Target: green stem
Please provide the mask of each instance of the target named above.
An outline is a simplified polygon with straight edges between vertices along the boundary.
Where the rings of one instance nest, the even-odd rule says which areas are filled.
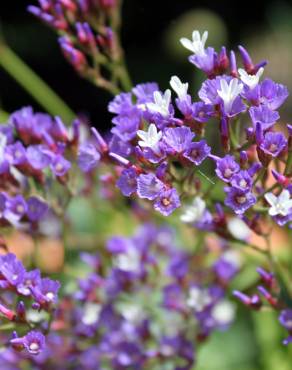
[[[50,114],[59,116],[67,123],[71,122],[76,115],[74,113],[52,89],[28,66],[6,45],[0,40],[0,66],[20,85]]]

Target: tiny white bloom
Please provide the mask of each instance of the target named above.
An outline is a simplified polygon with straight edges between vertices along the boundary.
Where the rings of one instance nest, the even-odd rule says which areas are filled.
[[[1,164],[4,160],[5,154],[5,150],[7,143],[7,138],[4,134],[0,133],[0,162]]]
[[[264,71],[264,69],[262,66],[257,72],[255,75],[251,75],[247,73],[244,69],[238,69],[241,81],[251,88],[252,89],[253,89],[258,85],[260,78],[262,75]]]
[[[195,309],[195,311],[200,312],[208,305],[212,302],[212,299],[209,293],[206,289],[201,289],[197,287],[192,287],[189,292],[189,296],[186,302],[189,307]]]
[[[38,323],[47,319],[48,318],[48,314],[44,311],[43,310],[39,311],[33,310],[34,309],[30,309],[26,311],[26,316],[29,321],[29,322]]]
[[[100,315],[100,314],[102,307],[100,304],[89,302],[87,302],[84,307],[83,315],[82,316],[81,321],[86,325],[91,325],[96,323]]]
[[[126,271],[132,272],[136,272],[139,271],[140,263],[140,256],[138,252],[134,247],[130,247],[127,251],[126,253],[121,253],[117,255],[114,259],[114,265],[120,269]]]
[[[146,103],[146,106],[151,112],[156,113],[160,113],[163,117],[167,117],[169,114],[169,107],[171,100],[171,93],[170,89],[167,89],[164,94],[160,93],[159,91],[155,91],[153,94],[154,103],[152,102]]]
[[[192,205],[186,207],[184,213],[180,216],[180,220],[183,222],[187,223],[191,223],[199,221],[201,219],[206,208],[206,204],[204,200],[203,199],[199,197],[195,197],[193,201]]]
[[[290,192],[286,189],[284,189],[280,194],[279,196],[274,195],[272,192],[265,194],[265,198],[270,205],[269,212],[270,216],[275,216],[277,215],[286,216],[291,212],[292,208],[292,200],[290,197]]]
[[[160,152],[159,146],[159,142],[162,136],[162,132],[160,131],[158,132],[155,124],[151,123],[148,128],[148,131],[138,130],[137,133],[138,137],[141,139],[138,143],[140,147],[147,147],[152,149],[155,153],[159,154]]]
[[[224,260],[232,265],[237,268],[240,268],[242,263],[241,256],[239,252],[234,250],[229,250],[225,252],[224,252],[222,256],[222,257]]]
[[[144,318],[145,320],[145,313],[142,308],[141,306],[129,303],[122,303],[119,307],[119,309],[123,317],[128,321],[133,324],[137,324],[143,320]]]
[[[231,111],[233,102],[241,92],[243,88],[243,84],[239,83],[239,81],[237,78],[233,78],[228,84],[226,80],[222,78],[220,81],[220,86],[221,90],[217,90],[218,95],[221,97],[224,103],[224,109],[227,114]]]
[[[234,320],[235,314],[235,309],[234,305],[230,302],[226,300],[223,300],[215,305],[211,312],[211,315],[216,322],[221,325],[226,325],[230,323]]]
[[[176,76],[172,76],[170,81],[170,85],[174,91],[175,91],[178,96],[179,99],[183,99],[186,97],[188,89],[188,83],[182,83],[180,79]]]
[[[237,217],[233,217],[227,222],[227,226],[228,230],[233,237],[240,240],[247,240],[251,235],[251,230],[244,221]]]
[[[181,38],[180,41],[183,46],[187,49],[194,53],[196,55],[200,56],[204,56],[205,54],[205,44],[208,37],[208,32],[206,31],[202,34],[202,38],[198,30],[194,30],[192,34],[192,40],[190,40],[186,38]]]

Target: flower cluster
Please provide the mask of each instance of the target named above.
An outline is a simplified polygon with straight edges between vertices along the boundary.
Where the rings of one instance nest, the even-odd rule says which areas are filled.
[[[139,369],[166,366],[172,368],[181,367],[191,369],[195,361],[195,348],[215,330],[225,330],[233,320],[235,314],[233,305],[226,297],[226,290],[229,284],[240,268],[240,262],[237,253],[225,248],[213,254],[212,262],[207,268],[196,253],[179,249],[174,240],[174,230],[167,227],[156,227],[151,224],[146,224],[131,237],[114,236],[107,243],[106,250],[97,255],[83,253],[81,257],[91,271],[86,278],[80,279],[74,293],[64,297],[59,306],[51,326],[54,331],[47,338],[47,345],[40,356],[30,357],[31,362],[47,368],[53,362],[56,367],[60,366],[64,369],[70,368],[92,370],[102,365],[112,369]],[[23,338],[12,339],[13,346],[22,345],[32,353],[38,344],[36,336],[31,346],[33,334],[31,333]],[[9,361],[20,364],[28,358],[22,354],[8,355],[9,349],[0,355],[0,363],[8,367]],[[50,294],[41,287],[42,294],[51,300],[55,290]],[[30,292],[34,297],[37,285]]]
[[[36,355],[44,350],[45,342],[45,337],[42,333],[42,330],[46,330],[49,324],[50,317],[52,316],[54,307],[57,301],[58,293],[60,286],[59,282],[46,278],[42,278],[39,269],[26,271],[21,261],[19,261],[13,253],[0,256],[0,286],[1,290],[0,313],[3,318],[15,324],[15,328],[22,332],[26,329],[35,328],[39,330],[30,330],[24,336],[18,337],[15,331],[12,338],[9,343],[15,350],[20,351],[24,349],[30,354]],[[35,322],[35,317],[41,318]]]
[[[2,225],[11,224],[16,227],[26,222],[34,224],[41,220],[47,213],[49,207],[45,201],[47,184],[53,180],[65,186],[68,181],[68,174],[71,167],[71,161],[75,156],[75,151],[79,138],[79,122],[75,121],[73,125],[73,133],[69,132],[59,117],[53,118],[43,113],[34,113],[31,107],[24,107],[10,116],[7,124],[0,125],[0,171],[1,175],[0,188],[0,219]],[[39,191],[35,191],[39,186],[43,188]]]
[[[233,292],[234,296],[236,297],[244,304],[248,307],[255,310],[260,310],[267,305],[278,313],[278,318],[280,323],[288,332],[289,336],[283,340],[283,344],[287,345],[292,342],[292,327],[291,323],[292,315],[291,303],[289,297],[287,294],[286,287],[278,281],[273,273],[267,271],[260,267],[256,269],[260,276],[261,284],[257,286],[258,293],[256,293],[250,296],[237,290]]]
[[[153,208],[166,216],[181,206],[181,196],[188,197],[195,195],[199,197],[206,196],[201,190],[201,174],[214,185],[217,181],[224,186],[225,198],[222,203],[234,213],[242,218],[249,226],[253,224],[251,217],[257,214],[257,209],[264,207],[277,223],[282,226],[290,222],[292,217],[291,196],[291,159],[292,129],[288,124],[289,141],[281,131],[276,131],[275,126],[280,117],[277,110],[288,96],[287,88],[268,79],[260,81],[266,61],[254,66],[247,52],[243,47],[239,47],[244,69],[237,69],[234,51],[228,57],[224,47],[219,55],[211,48],[205,49],[206,33],[201,37],[195,30],[192,41],[182,38],[181,43],[193,52],[190,61],[207,73],[208,78],[203,83],[198,93],[200,101],[194,101],[188,91],[188,83],[182,83],[176,75],[171,78],[170,84],[177,96],[173,105],[170,89],[162,92],[156,83],[137,84],[130,92],[117,95],[109,105],[109,112],[116,114],[113,119],[112,138],[108,144],[103,144],[103,153],[91,147],[83,150],[87,154],[88,163],[96,164],[95,157],[106,153],[106,159],[111,158],[119,164],[117,185],[125,196],[137,195],[153,202]],[[212,149],[204,137],[209,128],[217,131],[221,138],[221,148]],[[214,175],[205,176],[199,166],[205,161],[215,163]],[[273,186],[267,187],[267,177],[271,173],[275,180]],[[287,162],[283,172],[275,171],[283,162]],[[282,202],[286,202],[280,208],[275,205]],[[272,206],[272,210],[268,210],[267,203]]]
[[[80,1],[72,0],[45,0],[47,1],[39,0],[39,6],[32,5],[28,7],[29,12],[36,16],[59,33],[59,43],[64,56],[79,74],[101,88],[105,89],[114,94],[119,91],[119,85],[125,88],[129,83],[123,64],[123,55],[122,50],[119,44],[119,38],[117,34],[119,26],[119,0],[84,0]],[[112,79],[108,77],[106,72],[112,74]],[[114,78],[119,82],[117,84],[113,83]],[[119,64],[119,68],[115,67]]]

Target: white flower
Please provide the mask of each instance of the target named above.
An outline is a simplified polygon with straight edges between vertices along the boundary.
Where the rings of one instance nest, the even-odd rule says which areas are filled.
[[[251,230],[244,221],[237,217],[233,217],[227,222],[227,226],[228,230],[233,237],[240,240],[247,240],[251,235]]]
[[[175,91],[179,98],[179,99],[183,99],[186,97],[188,89],[188,83],[182,83],[180,79],[176,76],[172,76],[170,81],[170,85],[174,91]]]
[[[145,320],[145,313],[142,308],[141,306],[125,302],[119,305],[119,309],[122,315],[125,319],[131,323],[136,324],[137,324],[143,320],[144,318]]]
[[[180,216],[180,220],[183,222],[187,223],[191,223],[199,221],[202,217],[206,208],[206,204],[204,200],[199,197],[195,197],[193,201],[192,205],[188,206],[185,208],[185,212]]]
[[[277,215],[286,216],[291,212],[292,206],[292,199],[290,199],[290,192],[286,189],[281,192],[281,193],[278,197],[276,196],[271,192],[265,194],[265,198],[270,205],[271,206],[269,210],[270,217],[271,216],[275,216]]]
[[[87,302],[84,307],[84,309],[83,314],[81,319],[84,324],[87,325],[91,325],[96,323],[100,315],[100,314],[102,307],[100,304],[93,303],[91,302]]]
[[[253,89],[258,85],[260,78],[262,75],[264,71],[264,69],[262,66],[257,72],[255,75],[250,75],[243,69],[238,69],[241,81],[245,83],[251,89]]]
[[[162,136],[162,132],[160,131],[158,132],[155,124],[151,123],[148,128],[148,131],[138,130],[137,133],[138,137],[143,140],[138,141],[138,143],[140,147],[144,147],[151,148],[155,153],[159,154],[160,152],[159,146],[159,142]]]
[[[160,93],[159,91],[155,91],[153,94],[154,103],[152,102],[146,103],[146,106],[151,112],[156,113],[160,113],[163,117],[167,117],[169,114],[169,107],[171,100],[171,90],[167,89],[164,94]]]
[[[239,81],[237,78],[233,78],[230,82],[229,85],[226,80],[222,78],[220,81],[220,84],[221,90],[217,90],[218,95],[221,97],[224,103],[224,109],[227,114],[231,111],[232,107],[234,101],[241,92],[243,88],[243,84],[239,83]]]
[[[212,298],[211,297],[206,289],[201,289],[197,287],[192,287],[189,292],[189,296],[186,302],[189,307],[195,309],[195,311],[199,312],[201,311],[208,305],[212,302]]]
[[[137,250],[133,247],[128,248],[127,252],[118,254],[114,259],[114,265],[120,269],[124,271],[135,272],[139,271],[140,265],[140,256]]]
[[[7,138],[4,134],[0,133],[0,163],[2,163],[4,161],[6,144],[7,144]]]
[[[232,322],[235,316],[235,309],[234,305],[230,302],[226,300],[223,300],[215,305],[211,311],[211,315],[216,322],[221,325],[226,325]]]
[[[187,49],[194,53],[196,55],[200,56],[204,56],[205,54],[205,44],[208,37],[208,32],[206,31],[202,34],[202,38],[200,35],[199,31],[195,30],[192,34],[192,40],[190,40],[186,38],[181,38],[180,41],[183,46]]]
[[[234,250],[229,250],[225,252],[224,252],[222,256],[223,260],[227,262],[237,268],[240,268],[242,263],[241,256],[239,252]]]

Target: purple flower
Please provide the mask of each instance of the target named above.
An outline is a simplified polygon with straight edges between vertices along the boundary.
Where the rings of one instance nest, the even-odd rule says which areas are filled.
[[[27,199],[27,215],[30,221],[34,222],[38,221],[43,218],[46,214],[49,208],[47,203],[45,202],[40,198],[36,196],[33,196]]]
[[[277,109],[281,106],[288,96],[289,95],[287,87],[281,84],[278,84],[274,82],[270,79],[266,79],[261,83],[260,90],[260,103],[267,106],[269,108],[273,110]]]
[[[250,192],[245,192],[236,188],[233,187],[229,188],[227,187],[224,189],[227,194],[227,196],[224,202],[224,204],[232,209],[237,215],[242,214],[256,203],[256,197]]]
[[[137,180],[137,193],[140,198],[145,198],[150,200],[154,200],[164,188],[165,186],[162,181],[159,180],[155,175],[150,173],[150,174],[140,174]]]
[[[192,132],[189,127],[178,127],[174,128],[167,128],[164,132],[163,139],[165,144],[172,150],[178,153],[182,153],[188,149],[195,135]]]
[[[276,157],[286,148],[287,144],[287,140],[283,134],[279,132],[267,132],[264,136],[264,138],[262,142],[261,142],[259,146],[262,151],[266,154],[273,157]]]
[[[68,172],[71,167],[71,163],[67,160],[61,155],[59,154],[54,157],[50,165],[50,167],[55,176],[63,176]]]
[[[33,115],[34,117],[33,111],[31,107],[24,107],[19,110],[14,112],[10,117],[9,120],[11,124],[15,127],[15,129],[21,133],[24,132],[29,133],[31,130],[34,120]]]
[[[26,156],[29,163],[34,169],[41,170],[49,166],[52,160],[52,152],[50,151],[42,145],[32,145],[27,148]]]
[[[281,215],[280,214],[273,217],[273,220],[281,227],[282,227],[287,224],[289,224],[291,228],[292,222],[292,208],[289,214],[285,216]]]
[[[25,270],[22,263],[18,260],[14,254],[10,253],[9,254],[2,256],[0,256],[0,275],[2,275],[11,285],[15,286],[23,282],[24,276],[25,274]]]
[[[11,345],[16,348],[25,348],[30,354],[37,355],[44,350],[45,346],[45,338],[43,334],[37,331],[30,331],[24,337],[11,339],[10,341]]]
[[[109,146],[109,152],[112,152],[121,156],[122,156],[126,157],[130,155],[133,149],[133,146],[129,143],[121,140],[118,136],[114,135],[113,135],[110,141]]]
[[[125,169],[121,174],[116,184],[117,186],[121,191],[123,195],[128,196],[132,195],[137,189],[137,173],[135,169],[131,168],[127,169]]]
[[[153,94],[154,92],[159,90],[157,83],[153,82],[149,83],[140,84],[136,85],[132,90],[133,94],[136,96],[138,105],[139,104],[144,104],[148,102],[153,102]]]
[[[6,146],[5,151],[7,158],[10,164],[16,165],[23,164],[26,160],[26,151],[22,143],[18,141],[13,144]]]
[[[210,104],[206,104],[203,102],[197,102],[192,104],[192,117],[198,122],[202,122],[200,123],[206,122],[212,117],[214,113],[214,109],[212,105]]]
[[[230,281],[235,275],[238,271],[240,266],[240,262],[238,254],[235,251],[229,250],[225,252],[220,257],[215,263],[213,266],[213,268],[217,276],[221,279],[226,282]]]
[[[31,288],[31,292],[33,296],[37,303],[41,304],[39,305],[44,305],[52,303],[56,303],[58,298],[57,294],[60,287],[60,283],[57,281],[52,280],[48,278],[44,278],[40,280],[40,281],[36,286],[32,286]]]
[[[4,216],[7,220],[11,222],[20,220],[26,213],[27,211],[27,205],[22,195],[16,195],[15,197],[7,198],[5,212],[4,211]]]
[[[251,189],[253,183],[252,181],[252,177],[250,176],[248,171],[242,170],[244,171],[240,171],[234,175],[233,176],[231,179],[231,186],[243,192],[249,192]]]
[[[268,108],[267,106],[262,105],[258,107],[252,107],[249,109],[249,113],[253,123],[255,129],[257,122],[259,122],[260,123],[263,130],[266,130],[273,126],[275,123],[280,117],[279,113]]]
[[[179,311],[183,311],[185,307],[185,301],[182,289],[180,285],[176,284],[168,284],[170,285],[166,285],[163,289],[163,306],[168,309],[171,310]]]
[[[292,309],[285,309],[283,310],[282,310],[279,316],[279,320],[282,326],[283,326],[290,332],[292,332]]]
[[[198,94],[200,98],[204,103],[212,105],[216,105],[220,103],[221,99],[219,95],[218,96],[218,91],[220,88],[220,80],[224,79],[225,81],[229,83],[232,77],[228,76],[218,76],[214,79],[208,79],[204,81]]]
[[[208,47],[203,54],[197,54],[191,55],[188,60],[198,68],[204,71],[207,75],[211,75],[213,72],[215,66],[215,62],[216,54],[213,47]]]
[[[158,211],[165,216],[169,216],[175,209],[181,206],[179,196],[175,188],[172,188],[172,189],[161,191],[159,195],[156,199],[154,205],[154,209]]]
[[[126,115],[122,115],[115,117],[112,121],[115,125],[115,126],[111,131],[114,135],[118,136],[121,140],[127,142],[131,140],[135,137],[140,124],[140,117],[135,114],[130,114]]]
[[[215,171],[218,177],[222,180],[226,182],[230,182],[233,175],[239,172],[240,168],[239,164],[236,162],[234,156],[228,155],[224,156],[226,157],[216,159],[216,169]]]
[[[211,151],[211,149],[207,144],[205,140],[202,140],[198,142],[193,142],[190,144],[188,149],[184,152],[183,156],[191,161],[197,165],[199,165],[207,158]]]
[[[36,286],[41,283],[41,278],[40,271],[37,269],[26,272],[25,272],[23,280],[20,284],[17,285],[17,291],[21,294],[25,296],[29,296],[31,293],[31,287]]]
[[[126,114],[130,112],[132,110],[133,106],[131,93],[122,93],[118,95],[109,103],[108,108],[109,112],[119,114]]]
[[[88,172],[94,169],[97,165],[101,157],[100,154],[96,148],[93,144],[85,144],[79,147],[78,156],[78,165],[83,172]]]

